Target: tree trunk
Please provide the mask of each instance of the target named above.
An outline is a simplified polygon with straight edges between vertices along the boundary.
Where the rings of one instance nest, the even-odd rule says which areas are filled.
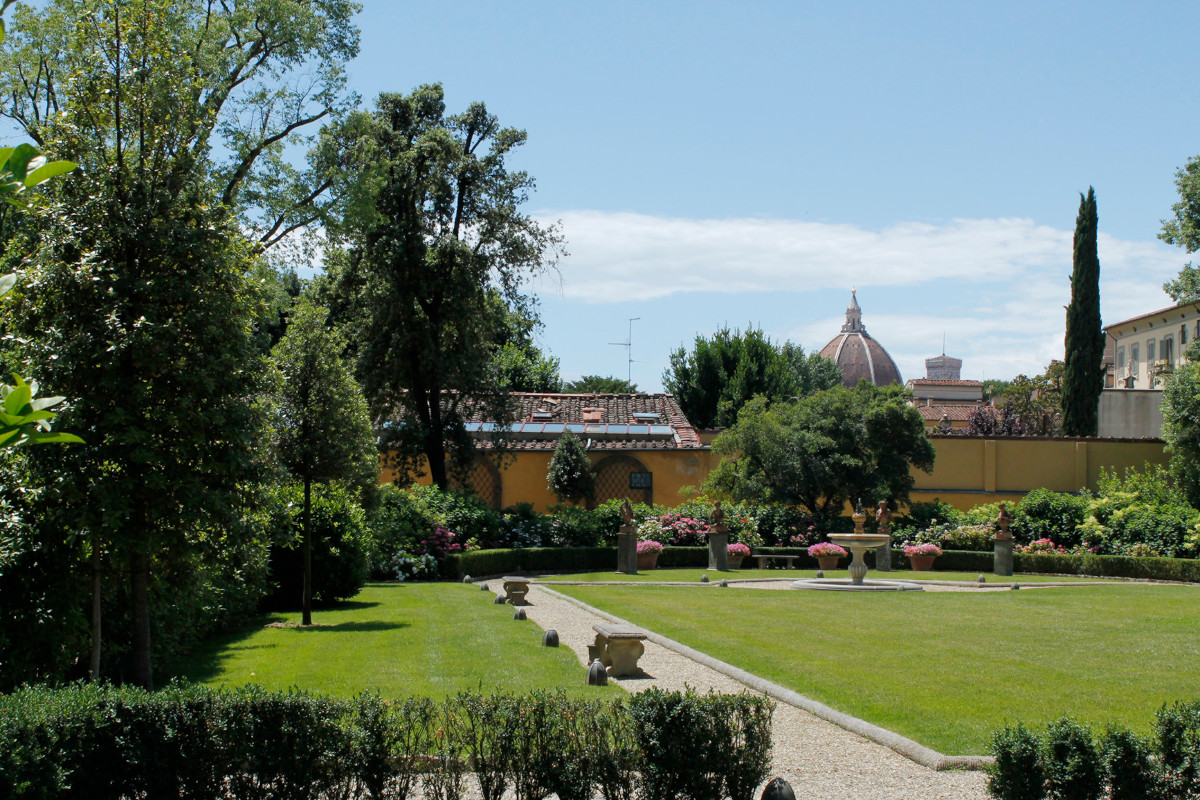
[[[92,553],[91,557],[92,573],[91,645],[90,676],[93,682],[99,681],[102,650],[101,606],[102,580],[100,547],[97,534],[93,533],[92,538]]]
[[[153,682],[151,648],[151,630],[148,595],[150,571],[148,553],[136,549],[131,558],[131,598],[133,609],[133,650],[132,683],[148,690],[153,690]]]
[[[432,483],[437,486],[440,490],[445,491],[449,488],[448,476],[444,443],[441,437],[440,430],[436,433],[431,434],[426,438],[425,451]]]
[[[312,567],[311,563],[312,555],[312,536],[310,528],[311,510],[311,479],[306,478],[304,484],[304,503],[302,515],[303,553],[303,587],[302,610],[302,626],[312,626]]]

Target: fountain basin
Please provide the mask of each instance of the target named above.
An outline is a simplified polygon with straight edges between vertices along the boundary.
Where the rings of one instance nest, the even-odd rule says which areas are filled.
[[[830,541],[846,548],[853,554],[853,560],[849,567],[852,582],[856,585],[862,585],[867,571],[867,567],[863,556],[866,551],[890,544],[891,536],[887,534],[869,534],[856,532],[852,534],[830,534],[828,537]],[[858,520],[856,515],[856,525]]]
[[[792,587],[798,589],[832,591],[924,591],[924,587],[915,583],[887,580],[865,580],[860,583],[855,583],[851,580],[843,579],[804,579],[791,582]]]

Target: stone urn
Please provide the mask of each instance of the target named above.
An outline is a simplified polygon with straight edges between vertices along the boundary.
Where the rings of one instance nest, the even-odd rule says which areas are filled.
[[[727,555],[727,565],[728,569],[740,569],[744,556],[737,556]]]
[[[934,563],[937,557],[936,555],[914,555],[908,557],[911,567],[915,571],[931,571]]]
[[[654,552],[645,552],[637,554],[637,566],[638,570],[651,570],[656,568],[657,561],[662,551],[656,551]]]

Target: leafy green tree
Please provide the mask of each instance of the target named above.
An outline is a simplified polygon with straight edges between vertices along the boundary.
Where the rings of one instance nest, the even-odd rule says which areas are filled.
[[[275,397],[279,411],[276,433],[279,457],[291,476],[303,485],[303,505],[301,526],[303,555],[302,625],[311,625],[312,593],[312,555],[314,530],[311,526],[312,484],[339,481],[353,483],[372,482],[378,472],[377,451],[365,401],[360,388],[341,356],[344,347],[339,335],[325,328],[327,310],[302,302],[295,307],[288,331],[272,351],[272,361],[283,377]]]
[[[840,515],[847,501],[906,503],[913,484],[911,469],[932,470],[935,454],[918,410],[908,403],[910,395],[899,386],[878,387],[862,382],[857,388],[833,387],[793,401],[770,404],[761,396],[744,405],[736,424],[720,435],[712,446],[723,458],[704,484],[706,490],[731,500],[803,506],[826,530]]]
[[[524,279],[554,262],[561,246],[559,233],[519,211],[534,183],[526,173],[507,169],[506,160],[526,139],[524,131],[502,127],[480,102],[460,114],[447,116],[440,85],[422,86],[410,95],[383,93],[373,112],[354,115],[343,128],[327,131],[328,152],[353,152],[356,179],[341,186],[349,207],[358,211],[341,232],[350,248],[330,288],[351,329],[358,358],[358,373],[375,419],[392,421],[388,445],[398,469],[409,474],[420,471],[422,458],[435,485],[448,487],[448,456],[460,468],[470,464],[475,444],[464,431],[464,421],[474,414],[504,422],[511,415],[509,396],[494,363],[496,344],[514,312],[528,321],[537,317],[529,298],[521,292]]]
[[[806,355],[802,347],[789,341],[784,343],[780,349],[782,354],[790,364],[797,383],[797,394],[802,396],[840,385],[842,381],[842,373],[836,362],[813,351]]]
[[[1099,282],[1100,268],[1097,251],[1097,213],[1094,189],[1090,187],[1086,197],[1082,195],[1074,237],[1074,267],[1071,279],[1072,298],[1066,314],[1065,358],[1062,387],[1062,426],[1064,434],[1071,436],[1096,436],[1098,428],[1098,407],[1103,385],[1103,361],[1105,338],[1101,323]]]
[[[743,332],[722,328],[709,339],[697,335],[691,353],[680,347],[669,355],[670,365],[663,375],[664,386],[675,396],[688,419],[699,428],[728,427],[736,421],[739,411],[751,398],[762,395],[772,401],[791,398],[840,383],[840,373],[835,364],[818,356],[805,356],[801,347],[789,343],[777,348],[762,331],[752,327]]]
[[[559,360],[543,353],[535,344],[533,334],[540,325],[539,319],[505,308],[505,324],[497,331],[492,359],[498,385],[506,391],[517,392],[553,393],[561,391],[562,382],[559,373]],[[503,306],[505,300],[497,293],[493,293],[494,302]]]
[[[358,6],[348,0],[317,0],[302,4],[258,0],[242,3],[56,0],[37,12],[19,7],[0,59],[0,83],[10,103],[4,112],[47,152],[77,162],[84,169],[58,185],[58,201],[47,211],[32,259],[36,280],[21,288],[11,330],[24,341],[28,362],[45,366],[44,383],[77,400],[63,418],[86,442],[46,461],[44,476],[74,515],[73,529],[89,533],[92,552],[115,560],[107,574],[128,576],[132,642],[131,681],[152,686],[152,576],[157,569],[187,571],[199,561],[237,548],[234,543],[201,536],[203,530],[239,531],[248,487],[263,465],[262,361],[251,335],[259,300],[246,278],[255,255],[322,214],[329,204],[330,174],[291,168],[284,151],[310,125],[345,109],[343,63],[357,51],[357,33],[348,20]]]
[[[1163,436],[1171,461],[1171,470],[1193,506],[1200,507],[1200,340],[1194,340],[1185,351],[1186,361],[1165,378],[1162,398]]]
[[[586,375],[577,380],[563,383],[562,392],[577,394],[630,394],[638,392],[637,385],[626,380],[610,376]]]
[[[1200,250],[1200,156],[1194,156],[1188,160],[1184,167],[1176,172],[1175,184],[1180,198],[1172,207],[1173,217],[1163,221],[1159,238],[1163,241],[1183,248],[1190,254]],[[1175,280],[1164,283],[1163,288],[1178,304],[1200,301],[1200,270],[1190,263],[1186,263]]]
[[[1006,418],[1012,420],[1012,430],[1016,431],[1014,435],[1059,436],[1062,432],[1061,400],[1065,365],[1062,361],[1052,360],[1043,373],[1033,377],[1020,374],[1008,383],[997,403]]]
[[[583,442],[570,431],[566,431],[558,440],[548,468],[547,486],[560,500],[574,503],[591,498],[594,491],[595,476]]]

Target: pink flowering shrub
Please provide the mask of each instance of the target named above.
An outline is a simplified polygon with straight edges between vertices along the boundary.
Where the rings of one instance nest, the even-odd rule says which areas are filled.
[[[813,558],[832,557],[843,557],[847,555],[847,551],[842,547],[831,542],[821,542],[808,547],[807,552],[809,556]]]
[[[455,541],[455,533],[441,527],[436,527],[433,532],[426,536],[420,543],[417,549],[417,555],[431,555],[439,562],[444,561],[446,554],[463,552],[463,545]]]
[[[739,543],[735,543],[727,545],[727,557],[747,557],[751,555],[751,550],[747,545]]]
[[[654,536],[661,539],[668,546],[706,546],[710,527],[706,521],[675,512],[669,512],[656,518],[652,518],[638,528],[640,536]]]
[[[815,525],[809,525],[806,527],[792,527],[793,534],[787,538],[787,543],[796,547],[807,547],[815,542],[822,535]]]
[[[638,541],[637,548],[637,553],[640,555],[644,554],[661,553],[664,548],[663,544],[657,541],[649,540]]]
[[[938,556],[942,555],[942,550],[936,545],[929,543],[911,545],[904,547],[904,553],[906,557],[921,556]]]
[[[1040,553],[1053,554],[1067,554],[1067,549],[1057,545],[1050,538],[1043,538],[1034,541],[1027,545],[1017,545],[1014,549],[1015,552],[1021,554],[1036,554]]]

